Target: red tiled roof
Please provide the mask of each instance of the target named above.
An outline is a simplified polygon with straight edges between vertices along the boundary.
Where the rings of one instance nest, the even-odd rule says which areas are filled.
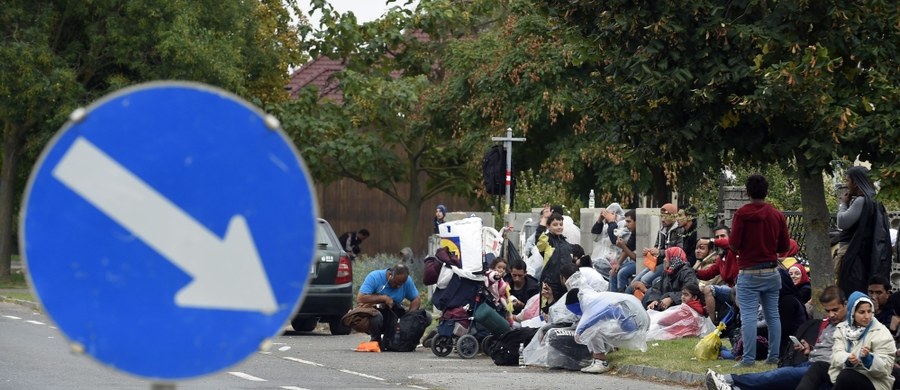
[[[343,96],[337,81],[331,77],[335,73],[340,71],[345,68],[341,60],[336,60],[325,57],[320,57],[313,60],[294,71],[291,75],[290,80],[286,88],[291,98],[296,98],[298,93],[301,89],[310,85],[315,85],[318,89],[320,99],[325,98],[333,101],[338,104],[343,103]]]

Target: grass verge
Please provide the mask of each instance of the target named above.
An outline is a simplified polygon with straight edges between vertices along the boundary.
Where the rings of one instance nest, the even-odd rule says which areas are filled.
[[[7,292],[3,292],[5,293],[0,293],[0,295],[5,296],[9,298],[23,300],[31,302],[35,302],[35,299],[33,295],[29,293]]]
[[[24,274],[20,273],[13,273],[8,280],[0,279],[0,289],[16,289],[29,288]]]
[[[732,367],[737,361],[729,360],[699,361],[693,356],[693,348],[701,338],[692,337],[675,340],[659,341],[649,341],[647,352],[632,350],[620,350],[608,355],[609,362],[614,366],[633,365],[649,366],[672,371],[680,371],[704,374],[709,368],[719,373],[736,374],[741,374],[759,372],[770,370],[777,366],[758,363],[753,367]]]

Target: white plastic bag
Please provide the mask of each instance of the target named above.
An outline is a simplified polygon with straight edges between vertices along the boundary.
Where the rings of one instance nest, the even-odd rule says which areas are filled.
[[[461,220],[446,222],[439,225],[439,234],[441,238],[440,247],[448,247],[451,251],[456,253],[461,262],[461,270],[471,272],[479,272],[483,270],[483,254],[482,219],[475,217],[470,217]]]

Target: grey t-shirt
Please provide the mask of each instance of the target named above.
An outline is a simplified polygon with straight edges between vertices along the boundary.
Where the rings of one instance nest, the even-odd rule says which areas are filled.
[[[825,362],[830,363],[834,341],[833,335],[836,328],[834,325],[829,323],[822,331],[818,338],[818,342],[813,347],[809,355],[809,360],[811,363],[816,362]]]

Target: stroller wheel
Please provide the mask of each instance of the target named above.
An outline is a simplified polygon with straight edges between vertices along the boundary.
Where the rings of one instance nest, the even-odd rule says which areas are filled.
[[[434,355],[440,357],[446,357],[452,352],[453,348],[452,339],[447,336],[436,335],[432,338],[431,343],[431,349]]]
[[[479,347],[479,343],[477,339],[474,335],[467,334],[459,338],[456,343],[457,352],[459,356],[465,359],[469,359],[474,357],[478,353]]]
[[[495,342],[495,337],[492,335],[487,335],[482,339],[481,344],[481,352],[485,354],[485,355],[489,355],[491,348],[496,341]]]

